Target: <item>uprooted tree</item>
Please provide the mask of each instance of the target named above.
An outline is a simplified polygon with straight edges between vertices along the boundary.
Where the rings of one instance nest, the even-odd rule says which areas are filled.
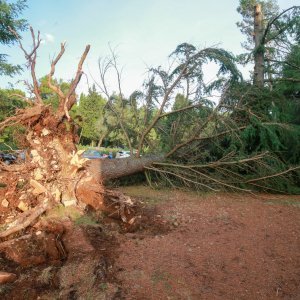
[[[130,148],[137,147],[137,153],[135,158],[115,160],[98,160],[91,163],[82,158],[76,148],[77,136],[77,129],[70,115],[70,110],[76,102],[75,90],[83,74],[82,67],[91,46],[86,47],[78,64],[76,73],[67,90],[62,91],[53,79],[56,66],[66,50],[62,43],[60,51],[51,64],[46,84],[58,96],[59,102],[57,109],[45,104],[41,96],[40,86],[35,73],[37,53],[41,40],[31,27],[33,45],[30,51],[25,50],[18,35],[14,32],[25,55],[33,82],[27,85],[34,96],[30,98],[20,96],[27,104],[26,108],[17,110],[14,115],[5,119],[0,125],[0,131],[9,126],[22,125],[25,130],[23,143],[30,149],[25,164],[0,165],[1,170],[25,182],[22,196],[32,199],[30,209],[22,213],[0,233],[0,237],[6,237],[29,226],[45,211],[61,203],[65,205],[90,205],[111,215],[119,216],[124,222],[133,223],[135,219],[133,204],[130,198],[115,190],[105,188],[105,184],[108,180],[147,170],[149,182],[157,180],[173,185],[181,184],[206,190],[229,189],[239,191],[251,191],[254,186],[271,191],[276,179],[291,181],[299,167],[285,165],[279,157],[266,151],[246,151],[246,138],[253,136],[252,132],[259,129],[271,134],[288,126],[274,120],[272,114],[267,117],[260,112],[253,111],[253,103],[249,99],[260,100],[254,94],[248,99],[249,89],[235,88],[235,84],[241,80],[232,55],[224,50],[217,48],[207,48],[199,50],[188,44],[181,44],[173,54],[174,59],[171,70],[165,71],[161,68],[151,69],[149,79],[144,86],[144,91],[135,92],[129,100],[123,97],[120,85],[119,94],[112,98],[105,87],[105,72],[112,66],[118,72],[115,57],[102,69],[102,88],[108,99],[107,109],[111,110],[116,116]],[[209,60],[219,65],[218,79],[208,86],[204,85],[203,66]],[[137,138],[134,145],[128,133],[128,125],[124,120],[123,109],[125,105],[130,105],[133,115],[132,120],[135,124]],[[221,95],[217,105],[203,95],[205,89],[205,93],[218,90]],[[154,143],[151,137],[152,133],[160,137],[161,144]],[[160,155],[143,155],[149,149]],[[117,108],[115,98],[121,103]],[[18,192],[15,188],[16,197]]]
[[[292,192],[293,186],[297,185],[297,173],[299,160],[291,157],[299,157],[298,152],[291,145],[297,145],[298,126],[290,110],[299,106],[298,102],[284,97],[280,91],[271,91],[267,88],[261,88],[243,81],[236,67],[234,56],[220,48],[208,48],[200,50],[189,44],[180,44],[170,57],[171,67],[166,71],[160,67],[149,69],[149,76],[142,91],[136,91],[127,99],[123,97],[121,86],[121,73],[117,66],[115,53],[110,57],[99,61],[100,80],[96,83],[100,91],[108,98],[107,109],[117,116],[120,130],[124,132],[124,139],[130,149],[137,148],[137,156],[145,151],[156,153],[163,153],[163,161],[153,163],[145,167],[148,181],[156,184],[163,183],[172,186],[182,185],[198,189],[215,191],[220,189],[228,189],[238,191],[250,191],[257,188],[275,192]],[[207,62],[215,62],[219,67],[217,79],[206,85],[204,77],[204,67]],[[118,93],[109,93],[106,82],[106,75],[109,70],[115,70],[119,88]],[[212,93],[219,93],[217,105],[212,101]],[[128,109],[131,113],[128,119]],[[289,144],[285,143],[289,139]]]
[[[26,108],[17,110],[15,115],[7,118],[1,123],[0,128],[2,130],[9,126],[22,125],[25,129],[24,143],[29,150],[28,158],[24,164],[16,165],[6,165],[1,162],[1,171],[8,172],[28,183],[25,188],[27,197],[34,197],[35,207],[23,213],[1,233],[0,237],[4,237],[27,227],[41,214],[58,203],[62,202],[66,205],[71,204],[76,204],[82,200],[86,199],[97,208],[105,209],[104,199],[107,195],[110,200],[120,204],[117,210],[125,220],[124,205],[131,205],[130,199],[116,192],[105,190],[103,186],[105,175],[98,172],[97,176],[91,176],[84,166],[85,159],[80,158],[75,146],[77,134],[68,112],[76,102],[75,90],[82,75],[82,66],[90,48],[89,44],[85,49],[78,64],[77,70],[68,90],[63,92],[58,85],[53,84],[52,78],[55,72],[55,68],[65,51],[65,44],[61,44],[61,48],[59,53],[52,62],[47,83],[49,88],[58,95],[59,103],[57,110],[53,110],[50,105],[46,105],[42,100],[39,83],[36,77],[35,71],[37,52],[41,42],[40,34],[35,34],[34,30],[30,28],[33,44],[31,51],[25,50],[17,33],[11,29],[18,39],[20,47],[24,53],[31,72],[32,84],[26,83],[33,95],[31,99],[20,95],[27,104]]]

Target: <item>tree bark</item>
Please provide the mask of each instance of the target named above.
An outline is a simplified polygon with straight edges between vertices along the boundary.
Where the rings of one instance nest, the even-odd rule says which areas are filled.
[[[104,134],[102,134],[99,139],[97,146],[98,147],[100,148],[106,135],[106,133]]]
[[[118,178],[128,176],[144,171],[146,167],[150,165],[155,162],[160,162],[164,160],[164,155],[157,155],[155,156],[147,156],[138,158],[134,157],[123,158],[110,160],[111,159],[97,159],[88,161],[86,165],[88,172],[92,174],[98,181],[103,183],[109,180]]]
[[[263,39],[264,33],[263,16],[261,8],[261,4],[256,4],[254,8],[254,40],[255,44],[254,55],[254,73],[253,84],[258,87],[263,87],[264,85],[264,48]]]

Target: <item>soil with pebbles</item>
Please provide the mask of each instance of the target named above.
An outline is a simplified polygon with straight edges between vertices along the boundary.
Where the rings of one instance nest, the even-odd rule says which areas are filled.
[[[143,188],[139,191],[129,188],[127,192],[131,193],[142,199],[152,201],[157,208],[156,212],[159,218],[166,220],[173,225],[172,230],[166,233],[149,233],[143,231],[123,236],[119,251],[120,255],[114,263],[118,270],[116,275],[122,288],[124,299],[131,299],[300,299],[300,196],[267,195],[221,194],[199,195],[175,191],[153,191],[147,188]]]
[[[31,238],[24,244],[24,251],[20,248],[19,262],[14,261],[4,250],[0,253],[0,270],[17,274],[17,279],[11,283],[0,285],[0,299],[7,299],[166,299],[300,299],[300,196],[258,194],[202,194],[172,190],[155,190],[142,186],[122,188],[125,193],[141,201],[144,208],[138,226],[126,227],[111,219],[89,212],[90,217],[79,217],[80,222],[69,216],[43,223],[27,230],[26,236],[35,235],[36,245],[41,245],[38,240],[45,234],[52,242],[46,243],[45,249],[30,244]],[[4,190],[1,195],[9,200],[10,206],[1,210],[3,221],[13,212],[13,197]],[[20,264],[22,251],[28,258],[28,246],[33,257],[36,250],[40,258],[39,263],[32,260],[30,264]]]

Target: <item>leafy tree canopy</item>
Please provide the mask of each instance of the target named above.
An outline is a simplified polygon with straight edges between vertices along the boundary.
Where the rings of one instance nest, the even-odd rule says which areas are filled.
[[[9,3],[5,0],[0,0],[0,43],[4,45],[11,45],[16,42],[16,38],[14,34],[9,30],[11,29],[16,32],[19,32],[25,30],[27,26],[27,21],[19,17],[26,7],[26,0],[19,0],[14,3]],[[21,71],[21,67],[18,65],[14,65],[7,62],[7,54],[0,53],[0,75],[7,75],[11,76]]]

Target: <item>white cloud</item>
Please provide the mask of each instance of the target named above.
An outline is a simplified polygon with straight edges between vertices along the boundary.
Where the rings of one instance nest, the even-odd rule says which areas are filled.
[[[45,42],[48,43],[53,43],[55,38],[54,37],[52,34],[46,33],[45,36]]]

